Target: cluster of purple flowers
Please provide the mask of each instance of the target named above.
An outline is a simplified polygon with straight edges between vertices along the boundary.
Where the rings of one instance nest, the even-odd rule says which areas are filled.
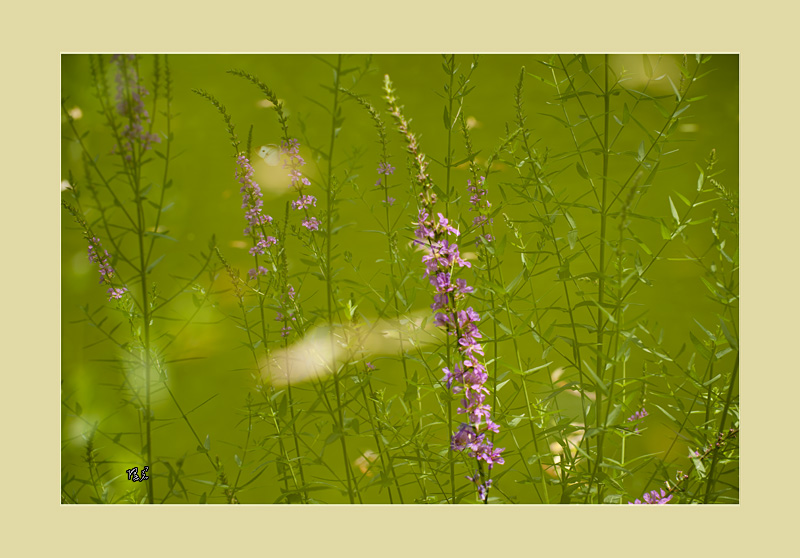
[[[265,237],[263,233],[259,231],[257,234],[258,239],[256,243],[248,252],[252,255],[263,255],[270,246],[277,244],[277,239],[272,236],[267,236]],[[264,270],[264,274],[266,273],[266,269],[259,265],[258,274],[260,275],[263,268]]]
[[[284,169],[290,169],[289,176],[291,180],[291,186],[301,191],[304,186],[310,186],[310,181],[304,176],[299,169],[306,164],[303,158],[299,154],[299,142],[295,137],[281,142],[281,153],[284,157],[283,166]]]
[[[481,176],[474,185],[471,179],[467,181],[467,189],[471,194],[469,199],[471,206],[470,211],[477,211],[479,214],[473,219],[473,226],[481,226],[489,223],[489,219],[484,213],[491,207],[491,203],[486,199],[487,191],[484,187],[485,180],[485,176]]]
[[[245,210],[245,218],[248,225],[243,231],[243,235],[253,237],[254,245],[248,252],[253,256],[265,254],[269,247],[277,244],[277,239],[272,236],[265,236],[262,228],[264,224],[272,223],[272,217],[262,213],[263,203],[263,195],[259,185],[253,180],[254,170],[245,154],[240,154],[236,161],[238,167],[235,174],[236,180],[242,185],[240,189],[243,199],[241,208]],[[260,275],[266,275],[269,271],[264,267],[259,265],[257,269],[249,269],[248,276],[253,279]]]
[[[381,174],[387,176],[394,174],[395,168],[389,163],[384,161],[380,163],[377,169],[378,174]],[[396,199],[388,196],[381,202],[391,206],[395,203]],[[377,187],[381,186],[383,178],[379,178],[376,182],[375,186]]]
[[[316,198],[311,195],[301,195],[298,199],[293,201],[292,204],[293,209],[304,209],[308,207],[312,206],[316,207]]]
[[[253,280],[262,275],[267,275],[268,273],[268,269],[263,266],[258,266],[258,268],[256,269],[250,269],[248,273],[250,279]]]
[[[113,299],[121,299],[122,297],[128,290],[126,287],[116,288],[111,288],[107,289],[107,294],[109,294],[109,301]]]
[[[295,291],[292,285],[288,285],[287,291],[286,295],[281,296],[280,306],[280,310],[277,311],[275,321],[281,322],[283,321],[287,322],[281,330],[281,337],[286,337],[290,334],[292,327],[288,325],[288,321],[296,322],[296,318],[294,315],[294,307]]]
[[[109,262],[109,258],[110,256],[107,250],[102,249],[99,238],[95,237],[91,237],[89,240],[88,251],[88,258],[90,262],[99,264],[99,272],[101,276],[100,283],[106,282],[113,278],[114,271]],[[99,256],[99,250],[103,250],[103,255]]]
[[[129,122],[122,129],[122,134],[123,141],[121,146],[124,158],[128,161],[133,161],[134,145],[140,145],[143,151],[150,150],[152,143],[159,143],[162,139],[156,134],[152,134],[146,130],[150,122],[150,116],[145,107],[144,99],[149,93],[139,81],[135,66],[135,55],[131,54],[125,55],[112,55],[111,62],[117,64],[118,70],[115,75],[116,89],[116,108],[118,113],[128,118]]]
[[[631,505],[663,505],[668,503],[672,499],[674,495],[670,493],[666,494],[663,488],[660,491],[654,490],[643,495],[644,502],[638,499],[633,502],[627,502]]]
[[[268,215],[262,214],[263,202],[263,195],[259,185],[253,180],[254,170],[250,164],[248,159],[244,154],[240,154],[237,159],[238,168],[235,174],[236,180],[243,185],[240,189],[243,199],[241,208],[246,210],[245,215],[248,225],[242,233],[246,236],[251,234],[255,227],[272,222],[272,217]]]
[[[378,167],[377,171],[379,174],[383,174],[387,176],[392,175],[395,169],[390,163],[386,162],[381,162]]]
[[[429,251],[421,258],[426,268],[425,274],[435,289],[434,301],[431,307],[436,313],[434,319],[436,325],[446,329],[449,335],[456,335],[461,361],[455,364],[452,371],[448,367],[442,368],[445,375],[442,380],[454,394],[461,394],[463,398],[457,413],[467,415],[467,422],[462,423],[451,439],[451,449],[458,451],[470,450],[469,456],[486,462],[490,471],[495,464],[503,464],[502,448],[495,448],[487,436],[488,431],[499,432],[499,426],[491,420],[491,408],[485,401],[489,391],[484,385],[488,378],[486,368],[478,357],[485,354],[479,341],[482,337],[477,325],[481,319],[471,306],[463,310],[457,310],[457,302],[473,291],[464,279],[452,279],[454,267],[471,267],[470,263],[461,258],[457,244],[447,241],[446,236],[450,234],[458,236],[460,232],[452,226],[444,215],[438,213],[438,222],[431,221],[426,210],[420,210],[416,235],[418,243],[427,247]],[[480,498],[485,501],[491,481],[482,482],[482,474],[477,473],[467,479],[477,484]]]
[[[107,250],[103,249],[99,239],[95,236],[88,237],[88,260],[93,263],[98,263],[100,276],[100,284],[105,283],[110,285],[115,272],[109,261],[110,256]],[[111,287],[106,291],[109,296],[109,302],[113,299],[119,299],[129,290],[125,287],[117,288]]]
[[[298,199],[292,202],[293,209],[306,211],[306,218],[302,220],[301,225],[311,231],[318,231],[320,223],[317,218],[308,215],[308,208],[312,206],[316,208],[316,198],[312,195],[303,194],[304,187],[310,185],[310,180],[301,173],[300,168],[306,164],[303,158],[299,154],[299,142],[294,137],[281,142],[281,153],[284,157],[283,168],[290,170],[289,175],[291,182],[290,186],[296,189],[299,193]]]
[[[627,418],[627,422],[632,422],[637,421],[649,415],[644,407],[639,411]],[[635,428],[634,432],[639,433],[638,425]]]

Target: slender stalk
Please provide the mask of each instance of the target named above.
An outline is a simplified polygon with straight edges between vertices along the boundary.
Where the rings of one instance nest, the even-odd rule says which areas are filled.
[[[734,367],[728,387],[728,392],[724,408],[720,420],[719,433],[725,432],[725,424],[730,407],[735,384],[739,368],[739,352],[737,351]],[[704,499],[704,503],[708,503],[715,483],[714,472],[719,459],[719,447],[714,447],[714,453],[708,475],[708,479]]]
[[[325,273],[327,310],[327,318],[329,333],[330,354],[335,355],[333,292],[333,281],[331,273],[332,253],[332,226],[333,204],[333,161],[335,142],[338,131],[340,109],[339,105],[340,79],[342,60],[341,53],[337,58],[337,64],[334,71],[333,102],[331,113],[332,117],[329,145],[327,156],[326,198],[327,204],[325,233],[326,237]],[[336,398],[339,433],[347,482],[348,494],[351,504],[355,502],[351,467],[349,462],[344,424],[340,378],[341,368],[333,371],[333,380]]]
[[[606,244],[607,210],[606,202],[607,194],[609,160],[610,154],[608,147],[609,137],[610,95],[608,82],[609,72],[608,54],[604,54],[604,88],[603,92],[604,106],[603,158],[602,191],[600,205],[600,217],[601,221],[600,230],[598,293],[597,328],[596,349],[597,353],[596,364],[596,373],[602,382],[605,370],[604,353],[604,333],[605,325],[604,314],[605,280],[605,254]],[[604,447],[604,436],[598,436],[596,444],[596,458],[597,464],[590,480],[590,486],[596,475],[597,469],[603,461]],[[597,388],[595,410],[597,428],[601,429],[603,424],[602,411],[602,389]],[[602,503],[602,493],[603,483],[598,481],[597,503]]]

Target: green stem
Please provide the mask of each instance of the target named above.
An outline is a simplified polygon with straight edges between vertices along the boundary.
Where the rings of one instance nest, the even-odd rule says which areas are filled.
[[[610,104],[610,94],[608,84],[609,65],[608,60],[608,53],[604,57],[604,121],[603,144],[603,170],[600,214],[601,218],[598,277],[598,299],[596,347],[597,351],[596,366],[596,372],[601,381],[604,377],[605,365],[603,352],[604,346],[604,332],[605,324],[603,312],[605,289],[605,253],[606,243],[607,209],[606,205],[609,161],[610,154],[608,149]],[[604,448],[604,437],[598,435],[596,449],[596,465],[589,484],[590,488],[595,477],[596,472],[603,460]],[[603,423],[602,412],[602,391],[599,386],[596,392],[596,401],[595,408],[597,429],[601,429]],[[597,503],[602,503],[602,495],[603,483],[598,481]]]
[[[737,350],[736,359],[728,388],[728,392],[725,404],[720,421],[719,432],[724,432],[725,424],[732,399],[733,391],[739,368],[739,354]],[[715,447],[711,465],[709,471],[708,480],[704,497],[704,503],[708,503],[716,480],[713,475],[715,469],[719,458],[719,447]]]

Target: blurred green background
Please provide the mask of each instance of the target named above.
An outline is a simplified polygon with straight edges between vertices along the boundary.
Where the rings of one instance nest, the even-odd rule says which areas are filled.
[[[191,89],[204,89],[219,99],[231,113],[240,138],[245,142],[249,125],[253,125],[253,147],[279,143],[280,135],[274,112],[266,107],[256,87],[224,72],[235,67],[251,72],[273,88],[289,110],[291,135],[300,138],[307,160],[313,161],[307,145],[327,145],[331,119],[315,101],[329,106],[332,72],[333,55],[169,55],[174,89],[174,150],[182,154],[171,164],[172,187],[167,192],[167,203],[175,203],[164,215],[162,231],[178,240],[156,245],[166,256],[153,275],[161,291],[168,294],[178,283],[172,275],[192,275],[198,264],[189,256],[205,250],[212,234],[230,261],[244,272],[250,264],[241,234],[244,225],[231,148],[220,115]],[[84,408],[80,419],[62,409],[63,469],[79,472],[84,448],[80,436],[95,419],[111,432],[136,431],[136,415],[120,409],[119,394],[112,388],[120,373],[106,361],[118,355],[92,326],[82,321],[84,303],[92,310],[105,305],[105,289],[98,286],[95,266],[87,260],[85,243],[68,214],[62,214],[62,397]],[[214,294],[218,309],[205,309],[169,349],[170,359],[204,358],[169,364],[170,385],[186,408],[193,408],[215,394],[219,395],[191,415],[203,436],[210,435],[212,455],[219,455],[229,474],[237,469],[232,457],[244,440],[241,408],[253,382],[248,370],[250,355],[243,347],[243,334],[222,317],[235,309],[230,293]],[[710,73],[694,85],[690,96],[708,96],[690,106],[676,133],[678,151],[666,157],[653,186],[637,209],[642,214],[669,216],[668,196],[673,190],[689,196],[696,184],[697,170],[714,147],[725,173],[719,178],[728,188],[738,192],[738,55],[715,55],[707,65]],[[349,101],[343,107],[345,120],[337,141],[338,161],[358,151],[357,192],[347,186],[340,209],[340,222],[353,224],[337,233],[337,242],[362,266],[359,274],[349,266],[342,276],[360,284],[372,279],[385,253],[385,238],[363,231],[376,229],[382,195],[371,190],[377,176],[378,148],[372,123],[362,108]],[[375,55],[370,70],[353,89],[382,110],[381,88],[384,74],[390,75],[425,153],[440,161],[445,156],[446,134],[442,122],[444,76],[439,55]],[[650,274],[653,288],[640,288],[634,300],[649,311],[647,318],[665,329],[665,345],[676,351],[697,328],[695,319],[705,324],[715,323],[715,308],[700,280],[702,269],[689,262],[674,261],[654,266]],[[547,55],[483,55],[472,78],[475,89],[466,99],[464,112],[472,121],[472,139],[483,163],[514,119],[513,96],[521,67],[546,78],[550,71],[537,62]],[[111,140],[103,125],[91,84],[87,55],[63,55],[62,60],[62,93],[79,129],[90,133],[85,140],[101,165],[111,165]],[[557,120],[540,115],[552,112],[553,89],[528,76],[524,96],[532,135],[555,154],[573,148],[569,134]],[[155,431],[155,454],[169,460],[187,453],[186,473],[213,481],[207,462],[197,457],[194,441],[181,421],[174,421]],[[279,214],[292,197],[284,171],[251,157],[264,193],[265,213]],[[405,154],[387,114],[390,132],[396,204],[392,211],[407,213],[400,223],[410,223],[415,214],[414,201],[406,188]],[[659,452],[670,440],[668,427],[655,416],[647,425],[647,435],[634,439],[630,452]],[[635,89],[645,82],[642,55],[611,55],[610,62],[615,71],[627,70],[626,87]],[[270,472],[239,497],[245,503],[270,503],[279,495]],[[62,182],[70,170],[82,178],[80,148],[74,142],[62,141]],[[681,55],[649,55],[656,76],[665,73],[678,83]],[[99,444],[102,456],[121,474],[136,463],[110,443]],[[529,485],[506,482],[503,490],[522,503],[535,501]],[[712,239],[707,226],[692,229],[689,247],[702,253]],[[324,306],[324,287],[308,282],[300,295],[312,306]],[[388,383],[400,379],[399,364],[392,359],[379,360],[379,373]],[[182,296],[171,306],[176,318],[187,318],[195,309],[191,296]],[[171,403],[161,396],[154,402],[155,417],[175,417]],[[621,136],[617,150],[637,151],[641,133]],[[653,109],[643,110],[640,120],[654,132],[663,120]],[[637,224],[642,239],[656,243],[660,236],[657,225]],[[313,163],[304,169],[312,180],[312,193],[325,199]],[[469,172],[463,167],[453,170],[452,183],[463,192]],[[561,187],[580,182],[573,165],[557,179]],[[670,95],[672,88],[665,78],[650,85],[653,94]],[[507,280],[519,271],[519,257],[509,253]],[[344,67],[362,66],[367,55],[348,55]],[[672,245],[667,256],[678,258],[687,252],[680,240]],[[148,81],[153,57],[141,58],[142,76]],[[444,170],[433,163],[430,170],[437,184],[443,184]],[[457,160],[465,157],[460,135],[453,134]],[[207,487],[189,484],[191,504]],[[332,502],[347,501],[333,490],[319,498]],[[630,485],[631,492],[642,491],[649,473]],[[525,207],[508,206],[509,216],[525,217]],[[503,202],[490,180],[490,198],[495,205]],[[415,306],[425,310],[430,300],[421,294]],[[456,55],[464,71],[472,55]],[[166,490],[165,480],[156,478],[156,493]],[[507,234],[501,218],[495,221],[498,234]],[[365,452],[370,437],[352,446]],[[592,215],[575,215],[579,228]],[[468,217],[464,197],[459,204],[462,216]],[[118,493],[129,488],[121,481],[114,485]],[[615,114],[621,115],[622,103],[614,101]],[[163,131],[163,118],[157,118],[156,130]],[[294,260],[292,271],[302,271],[303,266]],[[117,321],[112,310],[99,313]],[[223,277],[215,289],[228,289]],[[368,315],[372,306],[365,303],[360,308]],[[344,75],[343,86],[350,87],[349,75]],[[530,344],[531,356],[542,350]],[[386,501],[375,492],[371,501]],[[70,134],[62,116],[64,136]],[[117,335],[127,335],[124,323]]]

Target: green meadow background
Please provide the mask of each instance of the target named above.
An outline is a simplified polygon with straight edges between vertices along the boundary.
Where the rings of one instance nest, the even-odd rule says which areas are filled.
[[[244,222],[232,151],[220,115],[191,89],[205,89],[227,106],[243,142],[252,123],[254,148],[279,143],[279,128],[274,115],[252,85],[224,72],[235,67],[253,73],[275,90],[290,114],[290,132],[300,139],[313,192],[324,206],[324,194],[308,145],[325,145],[330,134],[330,117],[317,103],[330,104],[331,55],[170,55],[174,91],[173,149],[181,155],[171,164],[172,187],[167,190],[167,203],[175,203],[164,215],[162,232],[177,240],[156,244],[166,256],[152,274],[161,292],[167,294],[198,267],[192,256],[206,250],[212,234],[230,262],[244,272],[251,262],[241,235]],[[134,448],[139,448],[137,415],[121,405],[117,353],[85,319],[84,304],[90,312],[107,305],[97,316],[118,321],[98,281],[96,266],[87,260],[85,243],[68,214],[62,213],[61,255],[62,399],[83,408],[80,418],[62,407],[62,470],[80,473],[85,448],[81,436],[95,420],[108,432],[123,432]],[[211,290],[215,307],[204,308],[169,348],[168,384],[187,410],[203,404],[190,415],[202,438],[209,435],[212,456],[219,456],[229,476],[237,470],[234,458],[245,438],[242,422],[245,398],[254,385],[249,370],[251,356],[243,344],[244,334],[224,315],[236,309],[224,275]],[[687,196],[696,188],[697,170],[713,147],[725,172],[719,181],[738,192],[739,168],[738,110],[739,88],[738,55],[715,55],[707,65],[712,72],[692,86],[691,96],[707,96],[689,107],[674,138],[680,140],[637,209],[640,214],[669,216],[669,195],[676,191]],[[373,124],[362,108],[349,101],[343,107],[345,120],[337,140],[337,161],[349,160],[359,176],[343,192],[338,224],[348,224],[335,234],[337,245],[351,253],[353,266],[341,261],[341,299],[350,292],[367,318],[375,318],[374,306],[364,298],[368,284],[385,285],[385,238],[372,232],[383,210],[381,193],[371,191],[377,176],[378,147]],[[712,240],[708,226],[693,227],[688,246],[677,240],[650,273],[652,288],[641,286],[634,297],[650,322],[664,328],[664,345],[676,353],[698,326],[716,324],[716,309],[701,281],[702,268],[681,259],[690,249],[701,254]],[[384,74],[390,75],[424,152],[441,162],[446,152],[446,134],[442,121],[444,76],[439,55],[374,55],[369,73],[353,88],[382,110],[381,88]],[[550,71],[537,62],[547,55],[482,55],[464,109],[473,124],[472,140],[484,163],[514,119],[513,96],[521,67],[543,77]],[[154,398],[155,419],[164,421],[154,431],[154,455],[172,461],[184,455],[189,499],[171,498],[168,503],[195,503],[208,486],[194,480],[214,480],[207,461],[197,451],[194,437],[177,417],[173,404],[164,396]],[[104,128],[93,93],[87,55],[63,55],[62,60],[62,93],[68,109],[78,108],[82,116],[76,122],[100,164],[112,164],[111,139]],[[527,76],[525,101],[532,138],[555,153],[571,150],[573,141],[561,123],[541,113],[552,113],[553,89]],[[283,169],[266,164],[251,154],[264,195],[264,212],[279,216],[292,196]],[[393,128],[389,134],[394,167],[392,195],[410,223],[416,214],[414,198],[408,187],[403,146]],[[671,429],[655,407],[650,407],[644,435],[630,439],[631,454],[659,453],[671,442]],[[107,467],[122,475],[112,486],[118,495],[129,489],[124,470],[141,465],[112,444],[98,439],[96,445]],[[279,487],[272,469],[238,496],[242,503],[271,503],[280,496]],[[646,81],[641,55],[611,55],[611,66],[629,73],[624,86],[635,89]],[[489,184],[490,199],[512,218],[525,218],[530,212],[508,190],[508,202],[493,187],[509,171],[500,167]],[[389,390],[401,390],[402,372],[393,354],[376,354],[377,375]],[[64,139],[61,154],[62,182],[71,171],[80,179],[83,167],[79,146]],[[305,307],[324,307],[324,285],[310,277],[298,291]],[[648,55],[657,75],[665,73],[678,83],[680,55]],[[509,479],[502,488],[517,503],[538,503],[531,485]],[[454,169],[451,179],[462,197],[454,207],[467,218],[466,166]],[[191,294],[177,298],[171,308],[174,319],[188,319],[196,310]],[[643,241],[656,244],[661,237],[657,224],[635,223]],[[558,185],[584,188],[573,164],[558,177]],[[652,470],[648,469],[625,484],[631,494],[641,494]],[[521,268],[518,256],[507,250],[504,277],[513,278]],[[642,134],[622,135],[617,149],[635,152]],[[642,111],[640,121],[652,130],[664,121],[655,110]],[[368,433],[352,440],[353,456],[372,449]],[[348,498],[334,489],[315,494],[320,501],[342,503]],[[529,335],[523,343],[527,357],[535,360],[542,349]],[[594,230],[592,214],[575,213],[579,230]],[[671,87],[666,79],[650,85],[653,94],[671,94]],[[418,311],[427,309],[433,296],[421,291],[415,302]],[[364,492],[365,502],[387,502],[377,489]],[[578,398],[565,394],[558,401],[578,412]],[[362,65],[367,55],[348,55],[344,67]],[[443,182],[444,170],[434,163],[429,169],[437,185]],[[142,56],[142,76],[149,80],[152,57]],[[290,253],[291,272],[302,273],[306,267]],[[465,157],[460,135],[454,134],[457,161]],[[156,323],[156,332],[181,326],[179,321]],[[633,375],[643,367],[636,353],[628,367]],[[555,283],[555,271],[537,278],[537,284]],[[166,492],[166,480],[156,475],[156,495]],[[331,466],[341,474],[341,459],[331,450]],[[458,54],[456,60],[466,69],[472,56]],[[507,233],[501,217],[494,221],[499,236]],[[123,322],[116,332],[121,339],[128,333]],[[711,214],[708,206],[699,209],[695,217]],[[622,103],[612,101],[616,114],[621,115]],[[674,456],[686,456],[688,446],[675,451]],[[62,130],[66,139],[70,132],[62,116]],[[208,500],[221,504],[222,494]],[[165,122],[159,117],[156,130]]]

